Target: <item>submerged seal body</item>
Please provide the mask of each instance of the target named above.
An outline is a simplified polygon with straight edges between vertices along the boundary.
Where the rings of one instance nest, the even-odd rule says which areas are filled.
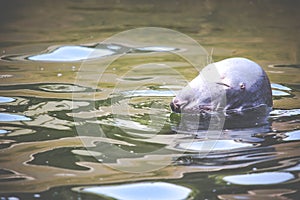
[[[263,106],[270,108],[273,106],[272,99],[272,93],[269,80],[264,70],[257,63],[245,58],[230,58],[207,65],[194,80],[193,80],[175,96],[170,104],[171,109],[175,112],[179,113],[186,112],[198,113],[205,112],[224,111],[229,113],[232,111],[242,111],[253,108]]]

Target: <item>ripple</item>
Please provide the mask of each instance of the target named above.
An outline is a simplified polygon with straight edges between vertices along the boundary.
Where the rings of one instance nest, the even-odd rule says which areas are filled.
[[[195,151],[200,152],[219,151],[223,151],[237,149],[242,148],[253,147],[253,145],[252,144],[244,143],[237,142],[233,140],[208,140],[206,141],[192,142],[188,142],[180,143],[178,146],[178,148],[182,149]]]
[[[152,90],[133,90],[135,91],[130,91],[122,92],[121,94],[125,96],[126,97],[148,97],[153,96],[166,97],[170,97],[174,96],[174,92],[173,92],[169,90],[164,91]]]
[[[10,97],[1,97],[0,95],[0,103],[7,103],[15,101],[15,99]]]
[[[47,85],[43,85],[39,86],[40,89],[45,91],[50,92],[65,93],[82,92],[87,90],[87,88],[81,86],[65,84],[49,84]]]
[[[266,185],[277,184],[285,182],[291,180],[295,178],[294,175],[288,172],[266,172],[262,173],[248,174],[243,175],[239,175],[225,176],[223,179],[224,181],[235,184],[242,185]]]
[[[14,55],[4,56],[0,59],[7,60],[26,60],[46,62],[71,62],[80,61],[105,57],[114,55],[118,54],[129,53],[134,53],[157,52],[168,52],[178,50],[177,48],[164,46],[151,46],[141,47],[135,48],[117,44],[104,44],[100,43],[92,46],[90,45],[74,45],[55,47],[51,47],[43,53],[32,55]]]
[[[276,89],[280,90],[291,91],[292,89],[288,87],[284,86],[280,84],[272,83],[271,85],[272,89]]]
[[[105,196],[109,198],[127,200],[132,200],[149,199],[154,200],[169,199],[176,200],[191,199],[192,190],[188,188],[169,183],[161,182],[145,182],[141,183],[125,184],[120,185],[108,186],[96,186],[92,187],[74,188],[74,190],[80,192],[93,194],[101,196]]]
[[[13,77],[13,75],[7,74],[1,74],[0,77],[0,79],[9,78]]]
[[[286,169],[283,170],[285,171],[292,171],[290,172],[296,171],[300,171],[300,164],[298,164],[294,166]]]
[[[106,48],[113,50],[120,50],[122,47],[118,45],[115,45],[111,44],[106,46],[108,47]]]
[[[34,61],[43,61],[66,62],[77,61],[95,58],[103,57],[115,54],[115,51],[114,51],[107,49],[93,48],[82,46],[62,46],[50,52],[37,55],[29,56],[27,59]]]
[[[276,64],[274,65],[270,65],[271,67],[286,68],[286,67],[291,68],[300,68],[300,65],[298,64]]]
[[[167,52],[177,50],[177,48],[171,47],[155,46],[150,46],[146,47],[140,47],[135,49],[139,51],[152,52]]]
[[[272,111],[271,110],[270,114],[272,118],[288,117],[290,117],[300,115],[300,109],[296,109],[286,110],[277,109]]]
[[[126,78],[122,78],[122,80],[133,81],[140,81],[154,79],[151,77],[140,77],[142,78],[136,77],[124,77]]]
[[[284,86],[280,84],[274,83],[271,84],[272,92],[272,96],[275,97],[283,97],[292,96],[292,94],[288,93],[289,92],[293,90],[292,89],[288,87]],[[289,91],[287,92],[285,91]]]
[[[277,97],[281,97],[292,96],[292,95],[286,92],[277,90],[272,90],[272,96]]]
[[[71,150],[72,153],[76,155],[85,156],[98,156],[103,155],[101,154],[103,153],[94,151],[88,150],[90,151],[84,150],[78,150],[74,149],[76,150]]]
[[[4,122],[19,121],[26,121],[31,120],[30,118],[20,115],[5,113],[0,113],[0,122]]]
[[[98,89],[95,89],[78,85],[66,83],[35,83],[31,84],[24,84],[12,85],[8,85],[0,87],[0,90],[26,90],[24,89],[31,90],[44,91],[48,92],[61,93],[70,93],[89,92],[98,92],[102,90]],[[14,99],[9,97],[5,97],[4,96],[3,101],[8,101],[8,100],[12,101],[16,100]],[[1,96],[0,98],[0,104],[1,102]]]

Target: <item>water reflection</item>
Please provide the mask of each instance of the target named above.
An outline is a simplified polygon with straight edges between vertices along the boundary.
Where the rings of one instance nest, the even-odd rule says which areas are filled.
[[[0,113],[0,122],[6,122],[21,121],[27,121],[32,120],[28,117],[24,116],[15,114],[5,113]]]
[[[285,97],[290,97],[294,96],[289,92],[292,92],[292,89],[286,86],[280,84],[274,83],[271,84],[272,90],[272,96],[276,98]]]
[[[161,52],[165,52],[176,51],[180,49],[172,47],[156,46],[134,47],[125,46],[120,44],[104,44],[100,43],[99,44],[76,46],[64,46],[56,47],[56,46],[48,48],[45,53],[35,54],[37,55],[14,55],[4,56],[0,58],[4,60],[15,61],[23,61],[27,60],[43,62],[72,62],[89,60],[94,59],[99,59],[103,58],[117,54],[134,53]]]
[[[155,200],[168,199],[177,200],[194,199],[192,196],[192,190],[188,188],[181,186],[169,183],[161,182],[142,182],[140,183],[124,184],[112,186],[92,186],[86,187],[74,188],[75,191],[82,193],[87,193],[101,196],[108,199],[113,198],[113,199],[132,200],[148,199]]]
[[[279,133],[270,131],[270,124],[264,125],[255,124],[255,120],[250,123],[256,127],[231,129],[233,123],[217,135],[210,135],[197,127],[195,135],[188,131],[180,133],[172,121],[176,123],[178,115],[170,115],[168,102],[172,93],[162,85],[139,90],[130,90],[112,93],[107,98],[70,101],[63,98],[15,97],[1,106],[9,112],[15,109],[32,121],[8,123],[3,127],[4,133],[0,135],[7,137],[1,141],[1,160],[11,160],[1,166],[8,170],[2,173],[0,185],[8,192],[43,192],[55,187],[73,185],[91,185],[82,187],[77,192],[92,195],[102,193],[104,187],[113,187],[113,194],[117,194],[115,188],[126,186],[126,182],[176,178],[180,186],[180,181],[188,182],[187,174],[203,174],[225,170],[234,170],[238,169],[245,170],[252,169],[252,174],[256,174],[254,185],[282,184],[290,184],[289,180],[298,181],[297,177],[292,173],[298,171],[299,159],[297,152],[298,132],[295,125],[291,124],[289,130],[285,124]],[[74,91],[79,94],[85,94],[96,91],[88,87],[64,83],[42,83],[44,84],[14,85],[5,86],[0,89],[13,91],[26,90],[52,94],[66,94]],[[271,119],[276,126],[296,118],[299,114],[298,109],[275,109],[271,113]],[[248,175],[241,172],[239,177],[235,174],[226,177],[231,179],[211,184],[210,187],[225,187],[229,189],[234,185],[248,183]],[[106,157],[106,151],[100,152],[97,146],[108,147],[112,145],[128,153],[112,157]],[[141,166],[159,167],[158,172],[130,173],[114,170],[120,168],[131,171]],[[122,115],[113,116],[111,108],[122,110],[125,104],[130,110],[130,119]],[[90,135],[86,137],[74,137],[75,126],[81,126]],[[207,178],[195,183],[191,183],[187,185],[202,190],[201,186],[206,184]],[[233,114],[230,119],[241,126],[241,116]],[[99,125],[105,132],[104,136],[95,135],[95,130]],[[273,182],[274,173],[280,178],[281,183]],[[212,183],[221,179],[218,176],[209,178]],[[164,154],[157,154],[156,149],[165,149]],[[102,186],[102,184],[118,183],[120,185]],[[87,152],[83,143],[91,147]],[[74,123],[72,116],[80,120]],[[31,137],[36,138],[41,141],[32,141]],[[259,172],[258,168],[268,172]],[[95,119],[91,114],[97,114]],[[84,188],[94,188],[89,191]],[[96,93],[103,93],[98,89]],[[208,194],[214,195],[211,190]],[[22,180],[22,186],[18,185]],[[106,162],[110,163],[109,167]],[[223,198],[222,194],[218,195]]]
[[[32,184],[41,186],[35,188],[35,191],[43,191],[50,187],[56,186],[59,181],[61,185],[84,184],[110,183],[119,180],[121,175],[123,181],[132,180],[144,180],[163,177],[174,178],[179,178],[188,173],[214,171],[219,171],[223,169],[252,168],[274,162],[277,158],[281,163],[285,162],[284,166],[287,170],[297,166],[294,161],[290,161],[288,152],[279,145],[289,141],[298,141],[297,136],[298,131],[292,131],[278,134],[270,132],[269,127],[260,126],[253,128],[225,129],[217,138],[202,131],[198,131],[197,134],[173,133],[170,126],[174,125],[170,122],[156,135],[151,134],[164,126],[165,120],[169,118],[169,112],[168,104],[171,93],[162,87],[157,87],[150,90],[139,90],[113,94],[106,99],[90,101],[82,100],[73,101],[64,99],[59,99],[25,98],[18,97],[15,101],[10,102],[3,107],[9,110],[19,105],[24,105],[18,109],[33,120],[24,122],[26,126],[21,126],[17,129],[10,126],[4,129],[11,131],[4,134],[10,138],[18,140],[17,136],[25,133],[27,128],[27,134],[37,134],[37,138],[42,138],[39,134],[41,129],[49,136],[40,141],[30,141],[17,143],[13,140],[6,140],[5,144],[10,144],[11,148],[3,148],[1,155],[2,159],[18,154],[18,158],[2,166],[14,173],[5,173],[9,180],[13,180],[9,184],[4,177],[1,185],[8,190],[13,187],[13,191],[29,191]],[[80,86],[67,84],[48,84],[41,84],[5,86],[7,90],[19,90],[25,88],[32,90],[37,90],[49,93],[67,93],[74,89],[77,93],[85,93],[91,89]],[[164,168],[159,170],[160,175],[149,172],[138,174],[129,173],[126,175],[113,169],[114,168],[133,169],[138,166],[156,165],[163,164]],[[128,157],[121,154],[114,158],[105,158],[105,153],[99,152],[96,147],[104,144],[113,145],[133,155]],[[90,137],[75,137],[56,139],[48,133],[54,132],[58,138],[67,133],[72,137],[75,124],[71,115],[75,115],[81,121],[80,125],[89,133]],[[289,110],[280,110],[276,109],[270,114],[277,124],[284,119],[299,116],[297,109]],[[121,115],[113,117],[109,108],[113,105],[119,108],[130,99],[131,116],[130,121]],[[95,130],[92,124],[101,126],[106,134],[102,137],[93,137]],[[151,126],[150,115],[162,116],[155,126]],[[161,148],[166,150],[164,154],[156,154],[155,150]],[[81,141],[90,146],[89,152],[85,150]],[[22,187],[14,187],[19,184],[15,180],[24,180]],[[57,162],[57,157],[64,157],[64,162]],[[90,117],[91,113],[98,113],[97,118]],[[109,161],[113,168],[109,167],[104,163]],[[154,103],[163,106],[153,107]],[[91,103],[95,103],[96,107],[91,107]],[[291,148],[296,158],[297,153]],[[140,153],[147,152],[147,156]],[[288,154],[280,154],[284,151]],[[257,179],[258,183],[264,183]],[[67,178],[66,182],[61,180]],[[153,108],[150,113],[149,108]],[[280,168],[279,164],[275,167]]]
[[[223,200],[237,200],[241,199],[254,200],[260,199],[267,200],[274,200],[274,199],[278,200],[287,199],[291,199],[286,197],[287,195],[292,194],[296,192],[296,190],[288,189],[268,189],[249,190],[247,193],[243,194],[244,193],[232,194],[228,194],[220,195],[217,197]]]
[[[73,84],[65,83],[37,83],[35,84],[21,84],[7,85],[1,86],[0,90],[27,90],[25,89],[32,90],[43,91],[47,92],[60,93],[68,93],[87,92],[91,92],[100,91],[91,88],[77,85]],[[15,100],[13,98],[3,97],[3,103],[11,102]]]
[[[238,175],[226,176],[222,179],[230,183],[242,185],[263,185],[278,184],[286,182],[291,180],[295,178],[296,177],[292,174],[287,172],[266,172],[262,173],[255,173],[242,175]]]
[[[183,150],[189,151],[193,151],[198,153],[205,152],[209,152],[214,151],[212,152],[221,151],[225,151],[243,148],[250,147],[254,146],[253,145],[248,143],[242,143],[231,140],[207,140],[203,141],[195,141],[188,143],[189,142],[183,143],[185,142],[178,144],[178,148],[185,149]]]
[[[172,130],[178,132],[178,133],[193,134],[200,138],[211,138],[215,139],[222,138],[222,134],[227,133],[231,133],[226,136],[232,136],[231,140],[239,138],[239,139],[243,140],[244,137],[246,141],[255,134],[260,133],[266,133],[270,131],[271,122],[270,124],[269,119],[270,108],[264,105],[242,110],[244,111],[230,110],[225,113],[224,112],[204,113],[199,114],[183,113],[180,115],[171,113]]]
[[[272,90],[273,89],[275,89],[287,91],[291,91],[292,89],[286,86],[284,86],[280,84],[275,83],[271,83]]]
[[[39,86],[40,89],[49,92],[66,93],[83,92],[88,90],[88,88],[80,86],[75,85],[63,84],[44,84]]]
[[[296,130],[297,131],[286,132],[284,135],[287,137],[282,140],[286,141],[300,141],[300,130]]]
[[[272,91],[272,95],[275,97],[283,97],[286,96],[284,97],[292,96],[292,95],[288,93],[283,91],[273,90]]]
[[[275,109],[270,113],[272,118],[277,119],[283,119],[289,117],[295,117],[299,115],[300,115],[300,109],[283,110],[281,110],[283,109]]]
[[[10,97],[0,97],[0,103],[8,103],[14,101],[15,101],[15,99]]]
[[[2,134],[6,134],[10,132],[8,130],[0,129],[0,136]]]
[[[110,55],[112,55],[116,52],[106,49],[96,49],[87,47],[79,46],[64,46],[56,49],[51,52],[43,54],[31,56],[28,57],[29,60],[38,61],[46,61],[59,62],[61,61],[66,62],[77,61],[95,58],[102,57]]]

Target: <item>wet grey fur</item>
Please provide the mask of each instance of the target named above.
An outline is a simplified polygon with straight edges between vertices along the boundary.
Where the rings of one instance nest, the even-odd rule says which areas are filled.
[[[203,112],[226,111],[242,111],[250,108],[262,106],[272,107],[272,94],[269,80],[263,69],[257,63],[245,58],[230,58],[214,63],[210,64],[203,69],[197,77],[193,80],[175,96],[170,105],[174,112],[191,112],[198,113]]]

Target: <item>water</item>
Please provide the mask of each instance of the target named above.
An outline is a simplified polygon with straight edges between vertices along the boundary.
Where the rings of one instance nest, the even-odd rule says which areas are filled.
[[[299,91],[299,3],[292,1],[266,1],[188,1],[144,2],[122,1],[110,2],[88,1],[32,1],[24,3],[17,1],[4,2],[1,8],[0,50],[1,54],[0,71],[0,199],[212,199],[297,199],[299,195],[300,146],[299,121],[300,110]],[[274,107],[269,119],[272,127],[256,127],[234,130],[228,129],[219,134],[198,133],[198,138],[193,134],[175,132],[173,121],[181,117],[170,113],[169,103],[175,93],[195,77],[202,66],[193,67],[176,53],[182,53],[190,46],[180,40],[172,39],[153,43],[151,34],[142,41],[133,35],[119,40],[106,39],[116,34],[131,29],[145,26],[170,28],[186,34],[201,44],[215,61],[228,57],[237,56],[247,57],[259,63],[266,71],[272,83]],[[209,63],[210,59],[204,56],[202,61]],[[200,54],[194,61],[202,59]]]

